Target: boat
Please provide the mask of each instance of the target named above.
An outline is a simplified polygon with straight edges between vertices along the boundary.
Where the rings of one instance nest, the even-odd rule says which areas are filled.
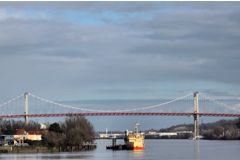
[[[112,141],[112,146],[108,146],[106,147],[107,149],[118,150],[144,150],[144,134],[140,132],[139,133],[138,125],[139,127],[139,123],[136,123],[135,126],[133,133],[132,131],[125,131],[124,142],[124,144],[116,144],[116,138],[113,138]]]
[[[139,124],[137,122],[134,129],[134,132],[130,132],[126,131],[124,140],[126,145],[131,146],[132,149],[135,150],[143,150],[144,148],[144,134],[139,132],[138,128]]]

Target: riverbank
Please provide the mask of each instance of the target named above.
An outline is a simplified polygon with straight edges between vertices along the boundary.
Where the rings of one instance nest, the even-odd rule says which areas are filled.
[[[93,150],[97,148],[97,145],[95,144],[88,144],[84,145],[71,147],[60,148],[62,147],[53,147],[39,146],[1,146],[0,149],[0,153],[46,153],[63,152],[75,152],[84,151]]]
[[[145,140],[145,150],[136,152],[130,151],[116,151],[106,150],[106,145],[111,145],[112,141],[105,139],[100,140],[96,140],[97,147],[94,151],[84,152],[64,152],[48,153],[44,153],[20,154],[11,153],[5,154],[0,154],[0,160],[9,160],[13,159],[18,160],[61,160],[65,159],[78,160],[114,160],[123,160],[127,159],[132,160],[157,160],[161,158],[165,160],[177,160],[182,159],[197,160],[239,160],[240,154],[239,149],[240,141],[210,141],[206,140],[202,141],[184,140]],[[119,139],[119,143],[123,143],[123,141]]]

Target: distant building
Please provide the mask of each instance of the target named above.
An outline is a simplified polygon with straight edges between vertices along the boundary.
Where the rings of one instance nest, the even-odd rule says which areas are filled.
[[[176,132],[159,132],[158,135],[161,136],[177,136],[179,134]]]
[[[47,125],[42,123],[40,123],[40,129],[43,130],[47,129]]]
[[[7,145],[9,145],[13,144],[13,135],[1,135],[0,138],[0,146]]]
[[[192,131],[183,131],[167,132],[160,132],[152,130],[151,130],[145,133],[145,135],[146,138],[174,138],[187,137],[191,135],[192,135]]]
[[[98,138],[104,139],[109,138],[123,138],[124,137],[124,133],[122,132],[110,132],[112,133],[104,132],[99,132],[98,134]]]
[[[16,133],[17,134],[13,135],[14,140],[19,141],[29,140],[36,141],[40,141],[42,140],[42,136],[40,132],[38,131],[28,131],[28,132],[24,129],[17,129]]]
[[[25,140],[40,141],[42,140],[42,134],[38,131],[28,131],[28,132],[24,129],[17,129],[15,134],[13,135],[1,135],[0,138],[0,145],[12,145],[23,144]]]

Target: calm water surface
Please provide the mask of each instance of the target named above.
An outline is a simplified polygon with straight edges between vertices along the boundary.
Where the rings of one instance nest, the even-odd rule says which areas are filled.
[[[145,147],[146,147],[144,151],[116,151],[106,150],[104,146],[111,144],[111,140],[96,140],[98,147],[95,151],[72,153],[65,153],[43,154],[40,153],[36,154],[0,154],[0,159],[30,160],[39,159],[39,160],[46,159],[52,160],[55,159],[68,159],[91,160],[152,160],[239,160],[240,156],[240,141],[210,141],[202,140],[198,141],[188,140],[145,140]],[[120,143],[123,141],[119,140],[118,142]]]

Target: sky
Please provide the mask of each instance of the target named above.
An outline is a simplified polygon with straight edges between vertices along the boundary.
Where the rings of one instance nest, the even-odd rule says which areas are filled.
[[[0,2],[0,103],[26,91],[57,101],[85,100],[96,99],[150,99],[171,98],[180,96],[197,91],[224,97],[240,97],[240,31],[240,2]]]

